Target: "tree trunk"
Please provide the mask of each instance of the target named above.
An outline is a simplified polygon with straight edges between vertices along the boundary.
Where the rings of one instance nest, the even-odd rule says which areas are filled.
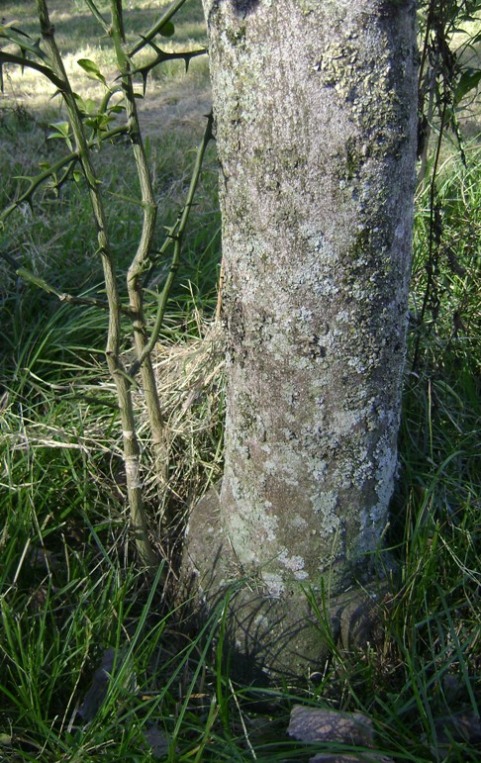
[[[397,464],[397,441],[405,349],[412,226],[416,121],[415,9],[412,0],[203,0],[208,25],[217,145],[220,163],[224,270],[223,312],[227,344],[227,412],[225,438],[225,471],[219,495],[212,493],[192,512],[187,535],[184,574],[192,573],[209,607],[230,581],[238,584],[230,605],[229,625],[237,651],[266,669],[298,673],[315,664],[323,652],[319,621],[327,605],[335,629],[344,630],[344,638],[367,636],[368,608],[345,592],[375,577],[372,561],[386,527]]]

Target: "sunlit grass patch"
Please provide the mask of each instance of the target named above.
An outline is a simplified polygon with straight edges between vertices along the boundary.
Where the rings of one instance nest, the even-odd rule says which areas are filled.
[[[65,67],[74,89],[83,97],[99,97],[100,89],[95,81],[87,79],[77,61],[84,58],[93,60],[104,74],[112,87],[116,84],[117,70],[114,52],[109,38],[90,13],[85,3],[79,1],[67,8],[63,0],[55,0],[49,3],[51,20],[55,27],[56,40],[63,55]],[[174,38],[162,38],[161,47],[168,53],[181,50],[189,51],[204,48],[207,44],[202,8],[200,0],[189,0],[176,16]],[[37,72],[27,69],[22,72],[15,66],[7,64],[4,68],[4,76],[7,86],[7,92],[16,97],[28,98],[31,108],[45,105],[55,92],[55,87]],[[125,4],[124,19],[127,35],[127,44],[133,46],[139,39],[139,35],[145,34],[170,4],[142,0],[137,3]],[[34,2],[16,3],[5,2],[2,6],[2,14],[6,21],[17,21],[19,26],[35,40],[41,37]],[[148,48],[132,58],[134,65],[142,65],[155,57],[155,52]],[[185,67],[170,66],[168,77],[183,78],[188,87],[189,77],[185,78]],[[207,88],[207,72],[204,64],[202,70],[203,86]],[[110,17],[108,4],[102,9],[106,20]],[[139,78],[139,92],[143,89]]]

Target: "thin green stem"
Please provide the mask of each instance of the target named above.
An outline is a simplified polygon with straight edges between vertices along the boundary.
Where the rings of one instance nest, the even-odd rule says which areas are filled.
[[[104,310],[108,310],[109,306],[108,302],[89,297],[82,297],[63,292],[59,290],[51,284],[40,278],[24,268],[16,268],[15,272],[19,277],[41,289],[56,296],[62,302],[95,307]],[[123,315],[132,318],[131,310],[127,307],[121,305],[120,310]],[[4,253],[0,252],[0,257],[5,256]]]
[[[112,26],[112,33],[118,64],[120,68],[128,121],[128,132],[131,142],[140,187],[143,212],[143,218],[141,234],[137,249],[127,273],[127,286],[131,311],[134,317],[132,323],[135,347],[138,360],[142,358],[139,365],[151,431],[155,470],[165,485],[168,479],[169,459],[169,447],[164,418],[161,409],[151,357],[151,351],[145,353],[147,337],[143,303],[142,275],[148,268],[155,230],[157,210],[148,163],[140,128],[132,78],[130,60],[124,49],[124,35],[120,0],[111,0]]]
[[[151,334],[142,354],[133,365],[129,372],[131,376],[135,375],[144,359],[144,355],[151,353],[158,339],[163,322],[168,299],[180,262],[182,241],[199,180],[206,149],[212,137],[212,130],[213,116],[209,114],[204,134],[198,149],[188,193],[182,212],[177,221],[172,227],[166,240],[159,254],[164,253],[173,241],[174,249],[168,276],[163,289],[158,298],[158,305],[155,323]]]
[[[99,10],[93,0],[84,0],[87,6],[106,34],[109,35],[110,33],[110,28],[108,22],[104,18]]]
[[[136,432],[131,393],[131,385],[120,358],[120,301],[116,282],[115,265],[107,231],[106,218],[99,182],[94,169],[81,115],[54,38],[54,31],[49,18],[46,0],[37,0],[37,5],[42,35],[52,70],[60,83],[60,90],[68,112],[76,145],[76,149],[88,187],[93,214],[97,229],[98,249],[102,262],[109,312],[108,332],[106,350],[108,367],[115,384],[122,425],[124,457],[128,497],[136,544],[141,559],[149,568],[157,563],[157,558],[150,544],[142,497],[142,486],[140,478],[140,450]]]
[[[176,0],[170,7],[148,31],[142,36],[142,40],[137,43],[128,53],[129,58],[133,57],[138,52],[151,42],[159,32],[170,20],[178,11],[183,6],[187,0]]]

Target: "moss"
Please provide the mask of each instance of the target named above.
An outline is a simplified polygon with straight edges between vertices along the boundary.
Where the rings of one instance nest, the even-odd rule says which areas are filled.
[[[302,14],[305,16],[313,12],[318,10],[319,4],[318,0],[299,0],[299,8]]]
[[[351,180],[356,177],[358,177],[362,166],[365,161],[365,156],[362,151],[359,150],[358,143],[354,138],[349,138],[346,143],[346,169],[344,175],[347,180]]]
[[[232,46],[237,46],[245,40],[246,36],[247,28],[245,24],[235,27],[231,26],[226,28],[225,33],[227,39]]]

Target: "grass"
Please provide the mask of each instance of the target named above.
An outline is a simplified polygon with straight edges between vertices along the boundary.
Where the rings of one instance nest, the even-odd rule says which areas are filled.
[[[315,680],[261,690],[233,683],[223,657],[225,601],[200,631],[185,630],[183,612],[165,599],[163,568],[152,582],[137,570],[129,538],[121,448],[114,397],[103,363],[106,316],[93,308],[67,305],[17,279],[7,260],[0,259],[1,356],[0,601],[0,759],[7,761],[150,761],[302,761],[335,745],[299,744],[285,734],[293,704],[364,712],[373,720],[377,750],[397,761],[479,761],[479,708],[481,692],[480,524],[481,476],[480,218],[481,156],[473,144],[466,169],[455,156],[447,160],[438,178],[436,197],[442,228],[440,243],[430,244],[429,188],[418,192],[411,308],[410,354],[405,388],[399,487],[393,505],[390,544],[399,569],[383,605],[386,632],[377,644],[359,653],[334,652]],[[174,466],[169,498],[181,513],[220,472],[222,455],[222,370],[215,331],[209,326],[215,303],[219,246],[215,154],[211,149],[185,243],[182,264],[155,359],[161,397],[170,422]],[[60,288],[75,294],[96,294],[101,276],[90,229],[90,213],[80,188],[73,183],[63,186],[59,199],[51,188],[38,195],[32,211],[28,206],[9,217],[1,250]],[[156,196],[161,200],[158,240],[177,214],[189,177],[195,143],[202,129],[191,114],[177,119],[178,74],[171,71],[157,77],[151,88],[163,124],[151,132],[152,118],[146,120]],[[30,82],[9,71],[10,94],[0,106],[2,208],[17,192],[17,177],[34,173],[40,159],[60,156],[60,142],[48,140],[49,124],[59,116],[45,94],[29,97]],[[115,145],[96,154],[97,167],[104,180],[111,232],[120,272],[131,255],[139,229],[138,209],[128,198],[136,183],[125,145]],[[81,2],[71,7],[75,25],[57,3],[59,39],[73,61],[85,39],[94,38]],[[202,41],[200,3],[190,2],[177,26],[183,43]],[[152,3],[142,0],[125,3],[136,29],[152,23]],[[33,26],[31,3],[17,1],[1,11]],[[82,49],[108,68],[110,60],[100,46]],[[186,88],[204,87],[205,72],[199,64]],[[156,523],[155,484],[149,483],[151,527]],[[153,288],[166,277],[162,266],[152,279]],[[147,479],[149,458],[145,442],[143,456]]]
[[[81,95],[94,97],[98,90],[98,82],[86,79],[77,63],[80,58],[92,59],[109,79],[115,79],[117,69],[114,52],[110,41],[88,10],[83,0],[77,0],[68,4],[60,0],[50,0],[49,7],[51,20],[55,27],[56,40],[63,55],[67,72],[75,90]],[[206,46],[206,36],[201,3],[196,0],[189,0],[176,16],[175,25],[175,37],[162,39],[162,48],[167,52],[178,50],[193,50]],[[144,34],[170,5],[170,0],[139,0],[123,4],[127,43],[134,43],[140,34]],[[33,71],[21,73],[15,68],[7,66],[6,76],[12,96],[21,95],[30,103],[36,105],[48,100],[55,88]],[[7,0],[2,5],[2,15],[7,22],[14,21],[35,40],[40,34],[34,0],[26,0],[22,2],[11,2]],[[188,91],[191,86],[191,77],[198,87],[200,78],[195,74],[200,63],[194,61],[191,74],[186,78],[184,69],[180,66],[169,64],[165,72],[157,76],[182,79],[182,88]],[[143,64],[154,57],[153,51],[135,57],[136,64]],[[109,2],[97,4],[108,19]],[[205,64],[199,67],[206,74]],[[205,76],[202,86],[206,86]]]

